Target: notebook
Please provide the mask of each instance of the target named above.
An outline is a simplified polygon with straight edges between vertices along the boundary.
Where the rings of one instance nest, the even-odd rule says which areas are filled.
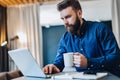
[[[44,74],[44,73],[36,61],[33,57],[28,48],[22,48],[24,49],[19,49],[8,51],[9,56],[10,56],[17,66],[20,71],[21,69],[21,73],[22,72],[24,76],[34,77],[47,78],[52,76],[50,75],[48,75]]]

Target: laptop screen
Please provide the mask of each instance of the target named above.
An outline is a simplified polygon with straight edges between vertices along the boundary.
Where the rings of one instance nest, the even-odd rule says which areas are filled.
[[[36,61],[33,57],[28,48],[22,48],[24,49],[19,49],[8,51],[9,56],[11,57],[19,69],[20,69],[24,76],[28,76],[39,77],[46,77],[46,76]]]

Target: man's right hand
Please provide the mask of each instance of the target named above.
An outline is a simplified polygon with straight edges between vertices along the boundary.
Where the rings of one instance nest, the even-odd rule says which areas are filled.
[[[50,64],[46,65],[43,69],[44,73],[46,74],[59,73],[60,71],[56,66],[52,64]]]

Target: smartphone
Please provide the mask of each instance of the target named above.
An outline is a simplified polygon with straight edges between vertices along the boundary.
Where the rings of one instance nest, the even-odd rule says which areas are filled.
[[[98,73],[95,71],[84,71],[83,74],[92,75],[96,75]]]

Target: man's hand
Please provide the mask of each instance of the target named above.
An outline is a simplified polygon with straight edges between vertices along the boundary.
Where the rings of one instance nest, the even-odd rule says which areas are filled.
[[[76,67],[80,67],[85,68],[87,67],[87,58],[83,55],[80,53],[76,52],[75,54],[74,52],[74,64]]]
[[[46,65],[43,69],[44,73],[47,74],[57,73],[61,71],[56,67],[56,66],[52,64],[50,64]]]

